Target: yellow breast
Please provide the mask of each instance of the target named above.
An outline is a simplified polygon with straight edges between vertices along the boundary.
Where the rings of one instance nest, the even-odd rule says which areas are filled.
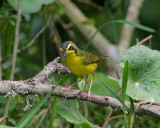
[[[94,73],[97,67],[97,64],[96,63],[87,65],[84,63],[81,57],[76,55],[74,52],[70,52],[66,54],[66,58],[65,58],[67,66],[70,70],[72,72],[78,76],[90,75],[91,73],[92,75],[93,71]]]

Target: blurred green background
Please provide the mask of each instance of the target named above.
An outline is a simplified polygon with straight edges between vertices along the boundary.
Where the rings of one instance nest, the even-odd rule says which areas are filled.
[[[73,41],[80,49],[84,49],[88,42],[92,32],[86,31],[83,26],[94,26],[97,28],[106,23],[112,21],[126,18],[131,1],[129,0],[76,0],[63,0],[65,1],[70,1],[64,5],[62,0],[22,0],[22,18],[20,28],[18,49],[28,45],[35,36],[46,24],[50,16],[51,18],[49,24],[43,32],[38,36],[33,45],[19,53],[17,57],[16,63],[14,80],[25,80],[33,77],[42,70],[45,65],[60,55],[62,58],[61,63],[65,64],[64,58],[60,53],[59,49],[62,43],[69,40]],[[12,57],[6,58],[8,56],[12,54],[13,50],[17,16],[18,0],[0,0],[0,34],[1,58],[4,61],[0,63],[2,77],[1,75],[1,80],[9,80],[11,71]],[[158,0],[142,0],[140,10],[132,8],[134,12],[138,11],[138,17],[133,22],[135,22],[151,28],[155,30],[154,34],[134,27],[131,36],[127,45],[131,46],[136,44],[136,39],[142,40],[148,36],[153,34],[153,38],[145,43],[153,49],[159,50],[160,48],[159,42],[160,38],[160,7],[159,9],[160,1]],[[115,72],[118,61],[110,57],[99,66],[95,74],[92,92],[103,96],[111,94],[104,91],[100,83],[101,82],[105,83],[117,94],[120,87],[119,86]],[[96,125],[103,126],[106,119],[111,108],[109,107],[105,107],[91,103],[90,103],[80,101],[76,103],[79,104],[78,109],[90,122]],[[21,109],[26,106],[27,102],[21,103],[26,97],[17,96],[11,99],[10,106],[8,113],[9,124],[13,126],[28,112]],[[115,24],[106,25],[100,30],[101,34],[117,49],[121,38],[122,29],[124,24],[120,23],[113,23]],[[51,108],[52,104],[49,101],[41,110],[45,113],[36,118],[40,112],[34,117],[35,122],[30,122],[26,127],[30,128],[35,127],[45,128],[49,127],[51,112]],[[144,116],[142,117],[137,117],[138,126],[142,128],[146,127],[151,128],[155,128],[160,127],[159,120],[150,117]],[[53,74],[51,77],[54,83],[58,83],[59,79],[64,78],[60,85],[66,86],[69,85],[77,80],[77,78],[74,74],[64,75]],[[57,113],[51,127],[56,128],[67,128],[74,127],[73,123],[70,123]],[[95,41],[88,47],[87,51],[98,55],[102,54],[99,46],[103,47],[100,39],[99,41]],[[80,12],[88,18],[82,22],[78,17],[79,14],[77,12],[77,19],[74,19],[73,15],[65,8],[69,7],[74,12],[78,11],[71,6],[74,5]],[[108,127],[118,128],[123,126],[123,118],[118,118],[110,121]],[[3,117],[5,102],[6,98],[4,96],[0,96],[0,117]],[[40,125],[36,126],[42,115],[45,115]],[[112,116],[120,115],[120,112],[115,111]],[[38,95],[36,102],[40,101],[40,97]],[[103,53],[104,55],[108,55],[108,51]],[[80,86],[81,82],[78,87],[83,90]],[[54,98],[50,98],[51,102]],[[97,34],[94,40],[99,35]],[[112,54],[112,50],[109,53]]]

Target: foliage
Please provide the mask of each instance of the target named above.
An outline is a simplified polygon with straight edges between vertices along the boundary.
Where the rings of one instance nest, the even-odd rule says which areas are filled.
[[[68,121],[75,124],[79,124],[83,127],[87,127],[90,128],[88,127],[94,128],[98,128],[98,127],[89,122],[87,119],[83,117],[79,111],[78,112],[77,106],[75,101],[61,101],[60,103],[59,101],[57,108],[57,112]]]
[[[125,101],[126,95],[127,84],[128,78],[128,61],[126,61],[125,64],[123,73],[122,84],[122,102],[123,106],[124,120],[124,124],[125,128],[127,128],[127,124],[126,111]],[[128,123],[130,123],[129,121]]]
[[[19,53],[16,61],[15,76],[15,80],[25,80],[34,76],[49,62],[59,55],[59,47],[61,42],[68,40],[72,40],[80,48],[98,55],[102,51],[98,51],[96,47],[92,47],[92,40],[97,37],[99,31],[113,44],[118,44],[121,36],[121,32],[123,24],[128,24],[135,27],[131,41],[133,45],[135,45],[136,39],[142,40],[152,32],[155,30],[154,37],[152,40],[152,49],[160,49],[159,40],[159,32],[160,34],[159,23],[160,18],[159,15],[160,9],[158,5],[160,4],[159,0],[152,1],[146,0],[141,8],[137,23],[125,20],[130,0],[105,0],[103,1],[95,0],[88,4],[80,0],[79,1],[73,0],[72,1],[86,16],[88,19],[79,23],[97,27],[97,31],[93,32],[91,40],[86,40],[86,37],[73,25],[68,17],[68,15],[60,1],[61,0],[22,0],[22,19],[20,28],[19,49],[29,44],[30,42],[46,23],[49,16],[53,18],[50,24],[36,40],[34,45]],[[98,67],[97,72],[95,72],[93,84],[91,91],[92,93],[103,96],[111,96],[116,98],[123,103],[124,112],[125,114],[125,109],[129,110],[128,121],[127,118],[119,118],[109,121],[108,126],[112,128],[123,127],[125,122],[130,123],[134,114],[134,105],[135,100],[147,100],[153,98],[155,103],[159,103],[159,91],[159,52],[151,49],[144,46],[133,46],[126,51],[120,58],[120,69],[123,74],[125,62],[128,61],[129,66],[128,73],[124,73],[123,77],[128,78],[129,81],[122,79],[119,81],[115,76],[115,71],[117,65],[115,62],[112,62],[112,58],[107,58],[107,62],[114,66],[115,66],[114,70],[104,62]],[[26,96],[18,96],[11,97],[8,116],[9,126],[4,125],[0,125],[0,127],[8,128],[21,125],[22,123],[27,128],[43,128],[47,127],[62,128],[69,128],[73,127],[77,128],[96,127],[102,127],[107,117],[111,107],[105,107],[92,103],[74,100],[74,101],[52,97],[48,99],[49,95],[43,98],[39,96],[35,99],[36,105],[28,111],[23,111],[23,109],[27,104],[25,100]],[[12,53],[17,17],[18,0],[0,0],[0,43],[2,58],[6,57]],[[59,74],[54,74],[49,78],[52,84],[65,86],[69,85],[77,80],[77,77],[72,74],[65,75]],[[149,127],[156,128],[160,126],[159,120],[148,117],[135,117],[134,122],[136,127]],[[9,81],[12,57],[8,58],[0,66],[2,69],[2,79]],[[0,97],[0,117],[3,117],[6,99],[2,94]],[[85,79],[75,87],[86,92],[89,87],[89,82],[87,83],[86,91],[85,89]],[[124,101],[130,99],[131,106],[130,108],[125,108]],[[119,97],[117,96],[118,90],[122,87],[123,94]],[[115,111],[111,116],[116,116],[122,113]],[[113,70],[110,74],[105,75],[108,70]],[[98,39],[97,46],[100,42]],[[62,59],[61,63],[65,64]],[[129,127],[129,124],[128,124],[124,126]],[[77,10],[71,10],[74,12]]]
[[[36,12],[40,11],[41,8],[43,4],[48,5],[46,4],[50,4],[56,0],[44,0],[46,1],[41,0],[37,1],[38,0],[27,1],[29,0],[23,0],[22,5],[22,12],[25,13],[38,13]],[[18,6],[18,0],[13,0],[15,1],[11,0],[8,0],[8,2],[13,8],[17,10]]]
[[[159,95],[160,81],[160,69],[160,52],[156,50],[151,50],[151,49],[141,45],[139,46],[134,46],[130,48],[121,56],[120,61],[120,69],[123,70],[125,61],[127,60],[129,64],[129,78],[127,90],[127,94],[134,99],[139,100],[149,100],[155,103],[160,103]]]
[[[19,128],[22,128],[27,125],[27,124],[32,118],[39,109],[41,108],[51,95],[57,86],[56,86],[49,92],[48,93],[38,104],[37,104],[22,118],[17,124],[16,126]]]

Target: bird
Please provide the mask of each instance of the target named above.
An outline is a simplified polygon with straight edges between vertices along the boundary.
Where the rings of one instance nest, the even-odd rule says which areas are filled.
[[[67,93],[70,92],[70,91],[74,85],[81,81],[83,76],[85,76],[89,75],[90,77],[90,85],[89,90],[86,96],[84,97],[88,97],[88,100],[91,100],[90,95],[91,97],[91,89],[93,81],[94,72],[96,71],[98,64],[99,64],[108,56],[98,56],[94,54],[84,51],[80,49],[71,41],[65,41],[62,45],[60,49],[63,52],[65,59],[66,64],[69,69],[73,74],[77,75],[80,79],[81,80],[79,80],[67,88]]]

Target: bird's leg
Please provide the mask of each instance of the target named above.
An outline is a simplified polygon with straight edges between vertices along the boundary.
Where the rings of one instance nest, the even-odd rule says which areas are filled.
[[[91,96],[92,92],[91,94],[91,88],[93,81],[90,82],[90,87],[88,92],[87,95],[89,101],[91,101]]]
[[[73,86],[82,80],[82,77],[80,77],[80,80],[79,80],[67,88],[66,94],[68,94],[71,90]]]
[[[86,75],[84,88],[84,92],[85,92],[87,84],[88,80],[87,82],[88,76],[89,75]]]
[[[87,97],[90,102],[91,100],[91,96],[92,92],[91,94],[91,89],[93,81],[93,75],[95,74],[91,74],[90,77],[90,85],[89,90],[87,94],[84,98]]]

